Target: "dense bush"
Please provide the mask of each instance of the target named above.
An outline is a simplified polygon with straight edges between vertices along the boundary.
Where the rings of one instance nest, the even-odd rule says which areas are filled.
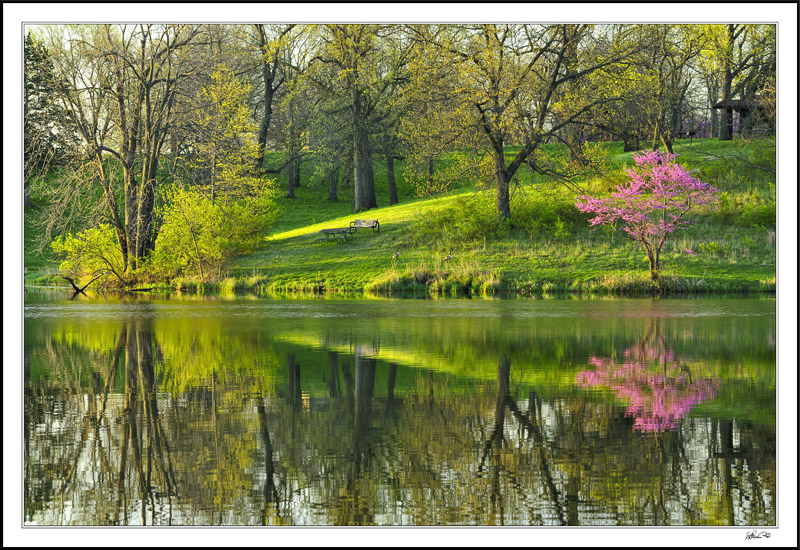
[[[110,225],[105,224],[73,234],[68,233],[55,238],[51,245],[56,255],[63,258],[59,268],[61,274],[71,278],[81,285],[97,277],[102,277],[102,282],[118,286],[122,285],[125,268],[124,262],[114,230]]]
[[[159,279],[170,279],[177,276],[198,276],[205,280],[210,274],[219,279],[223,266],[234,257],[249,252],[260,244],[263,232],[271,226],[276,216],[275,193],[268,183],[251,189],[250,193],[235,200],[230,200],[226,203],[220,200],[214,201],[195,188],[182,188],[175,185],[165,193],[165,206],[162,213],[163,220],[156,243],[156,247],[145,269],[149,277]]]

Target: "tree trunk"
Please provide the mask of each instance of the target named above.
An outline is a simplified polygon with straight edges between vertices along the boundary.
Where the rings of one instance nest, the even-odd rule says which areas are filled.
[[[144,177],[141,187],[137,216],[136,257],[137,262],[142,259],[148,256],[154,248],[153,229],[153,217],[155,205],[155,191],[156,183],[154,171],[155,160],[151,160],[148,172]]]
[[[567,86],[567,90],[571,93],[575,93],[579,87],[580,83],[577,78],[578,64],[578,49],[580,38],[578,31],[578,25],[567,25],[564,27],[565,33],[569,35],[569,40],[564,46],[564,63],[567,73],[565,77],[568,79]],[[583,163],[585,159],[582,148],[581,136],[582,134],[582,126],[575,124],[569,124],[564,129],[565,136],[564,137],[569,150],[569,157],[570,161],[577,161]]]
[[[659,277],[660,266],[659,255],[659,250],[653,250],[649,245],[644,245],[647,257],[649,261],[651,276],[651,280],[657,280]]]
[[[301,185],[301,173],[300,169],[301,169],[302,158],[298,155],[296,159],[293,161],[295,166],[294,169],[294,187],[298,189]]]
[[[329,189],[328,201],[334,202],[338,201],[338,190],[339,168],[337,167],[330,173],[328,177]]]
[[[718,137],[718,114],[715,109],[711,109],[710,118],[710,137]]]
[[[399,203],[396,188],[394,166],[394,158],[391,154],[387,154],[386,157],[387,179],[387,183],[389,195],[389,204],[392,205]]]
[[[502,221],[510,220],[510,195],[509,182],[506,176],[505,161],[502,151],[499,154],[495,152],[495,166],[496,188],[496,203],[498,215]]]
[[[734,34],[735,29],[735,25],[728,25],[728,42],[723,53],[723,79],[721,97],[721,101],[727,101],[732,99],[731,96],[733,77],[732,63]],[[733,112],[731,108],[727,107],[721,110],[720,120],[719,137],[719,141],[728,141],[733,139]]]
[[[624,136],[623,138],[624,152],[640,151],[640,145],[638,137],[632,136]]]
[[[371,151],[367,131],[364,125],[360,91],[354,85],[351,92],[352,98],[353,136],[353,148],[354,190],[355,199],[354,212],[359,212],[377,207],[375,196]]]
[[[137,238],[136,236],[138,224],[137,218],[138,214],[137,191],[138,186],[132,168],[123,167],[124,189],[125,213],[125,224],[126,242],[128,246],[128,259],[127,266],[128,272],[135,270],[137,266],[136,257],[136,246]]]
[[[333,351],[329,351],[329,395],[331,398],[335,398],[339,397],[339,387],[338,383],[339,377],[339,372],[338,353]]]
[[[673,151],[674,139],[668,133],[662,132],[661,137],[661,141],[664,146],[669,154],[673,154],[675,152]]]
[[[585,161],[585,157],[583,153],[581,137],[581,129],[577,126],[573,125],[567,128],[565,139],[569,152],[569,157],[570,161],[575,161],[583,163]]]
[[[366,184],[364,188],[364,202],[367,206],[367,209],[377,207],[374,180],[374,166],[371,151],[364,160],[365,162],[365,182]]]
[[[295,199],[295,194],[294,190],[296,182],[295,171],[295,165],[294,161],[288,162],[287,171],[287,191],[286,198]]]
[[[354,157],[353,161],[354,177],[354,189],[355,200],[354,211],[359,212],[377,207],[374,188],[374,175],[371,154],[366,136],[357,130],[354,140]]]
[[[258,136],[258,153],[256,161],[256,169],[260,171],[263,167],[265,159],[267,138],[272,116],[272,107],[273,95],[272,82],[270,78],[270,73],[266,61],[263,61],[262,71],[265,89],[264,97],[265,107],[265,111],[260,124]]]
[[[355,355],[356,378],[355,383],[355,425],[359,436],[364,436],[369,425],[370,413],[370,408],[374,392],[374,387],[375,373],[377,362],[375,358],[366,356],[360,353],[357,348]]]

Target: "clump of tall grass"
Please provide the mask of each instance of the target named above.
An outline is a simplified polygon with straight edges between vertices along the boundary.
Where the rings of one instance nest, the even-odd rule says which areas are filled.
[[[525,238],[529,239],[545,237],[561,241],[568,239],[577,227],[586,224],[586,217],[578,211],[574,204],[574,196],[564,188],[558,188],[536,192],[519,187],[511,199],[511,219],[503,220],[498,216],[493,193],[480,193],[458,199],[429,213],[409,226],[403,239],[413,246],[430,246],[444,249],[455,246],[462,247],[497,241],[508,238]]]
[[[424,263],[399,270],[394,267],[380,274],[367,284],[365,290],[372,293],[383,293],[423,291],[430,295],[454,296],[463,295],[493,295],[502,288],[502,281],[498,272],[481,266],[476,260],[464,260],[451,263],[444,262]]]

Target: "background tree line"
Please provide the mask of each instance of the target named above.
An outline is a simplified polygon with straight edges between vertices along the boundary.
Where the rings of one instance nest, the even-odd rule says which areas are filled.
[[[349,193],[355,213],[376,207],[375,163],[385,161],[390,204],[396,203],[395,161],[402,161],[419,194],[435,194],[464,177],[495,189],[497,216],[510,219],[510,190],[522,166],[568,185],[579,175],[603,165],[591,144],[608,139],[623,141],[627,150],[664,148],[670,153],[676,137],[690,134],[731,139],[735,132],[756,132],[774,116],[776,56],[775,25],[522,25],[518,24],[422,25],[56,25],[35,27],[25,36],[25,205],[32,184],[41,202],[42,245],[69,235],[80,275],[113,274],[112,280],[126,286],[149,277],[167,277],[190,272],[207,278],[233,255],[247,251],[276,217],[279,193],[291,199],[301,186],[328,186],[328,200],[337,201]],[[94,247],[98,237],[78,233],[101,226],[111,247]],[[543,145],[562,142],[569,153],[560,158],[544,153]],[[434,160],[457,150],[458,161],[437,172]],[[303,163],[315,167],[310,181],[299,181]],[[749,111],[738,110],[736,100],[752,102]]]

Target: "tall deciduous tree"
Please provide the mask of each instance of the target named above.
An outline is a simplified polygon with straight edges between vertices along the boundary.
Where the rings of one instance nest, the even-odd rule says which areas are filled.
[[[445,72],[448,77],[432,81],[410,78],[420,86],[412,92],[425,96],[425,89],[442,97],[454,97],[461,106],[453,117],[448,137],[456,145],[464,138],[468,142],[479,136],[492,163],[498,216],[505,220],[510,218],[510,183],[521,166],[525,165],[544,173],[554,173],[541,156],[536,154],[544,143],[558,139],[563,130],[581,121],[602,98],[586,103],[570,104],[560,101],[561,94],[595,71],[625,57],[628,53],[617,49],[602,28],[585,25],[478,25],[412,26],[415,42],[434,46],[436,63],[453,69]],[[513,154],[507,158],[511,146],[516,146]]]
[[[24,168],[23,172],[24,186],[24,206],[30,208],[30,180],[46,175],[57,156],[64,158],[73,153],[76,146],[76,136],[62,107],[55,101],[54,94],[56,83],[52,60],[48,51],[39,38],[28,32],[24,39]]]
[[[680,130],[681,124],[694,74],[691,65],[692,60],[701,53],[703,45],[702,35],[695,27],[688,25],[655,25],[638,27],[645,34],[644,46],[637,58],[637,63],[640,68],[641,80],[647,88],[642,99],[637,106],[646,118],[652,148],[656,149],[661,143],[671,155],[675,137]]]
[[[254,24],[253,29],[258,50],[258,63],[260,79],[258,106],[260,118],[257,140],[259,150],[259,154],[256,162],[259,169],[263,169],[269,131],[273,116],[275,98],[286,80],[286,74],[281,62],[285,54],[285,49],[290,46],[289,37],[296,25],[274,25]]]
[[[404,78],[402,74],[408,48],[395,25],[325,25],[320,35],[321,45],[308,72],[309,77],[329,99],[339,99],[346,107],[349,133],[352,139],[352,164],[354,184],[354,211],[360,212],[377,206],[374,183],[373,154],[376,148],[374,138],[386,124],[388,101]],[[325,80],[324,75],[329,75],[331,66],[335,75],[334,80]]]
[[[100,187],[102,194],[102,217],[114,226],[127,274],[136,269],[138,262],[149,254],[154,245],[154,210],[159,183],[158,169],[174,119],[173,109],[182,83],[197,72],[197,59],[188,54],[200,30],[193,25],[87,25],[50,28],[51,48],[57,80],[56,94],[75,125],[83,143],[85,164],[82,173],[88,176],[86,183]],[[121,185],[116,176],[121,173]]]
[[[185,161],[182,179],[192,183],[208,196],[212,202],[217,200],[225,205],[229,199],[236,199],[248,195],[250,188],[257,184],[258,179],[254,164],[261,152],[259,144],[251,140],[256,128],[246,101],[251,88],[245,80],[237,77],[233,71],[223,66],[219,66],[211,73],[209,82],[198,90],[193,101],[194,108],[191,115],[194,138],[190,152],[184,156]]]

